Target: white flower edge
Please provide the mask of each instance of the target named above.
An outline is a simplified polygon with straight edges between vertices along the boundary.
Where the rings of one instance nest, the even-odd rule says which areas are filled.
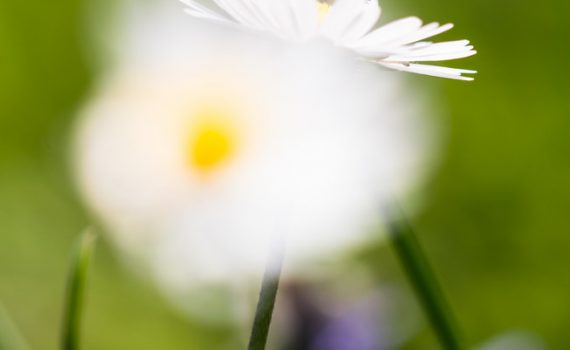
[[[434,43],[423,40],[453,29],[453,24],[449,23],[441,25],[436,22],[425,24],[418,17],[406,17],[375,28],[381,15],[381,8],[376,0],[336,0],[333,5],[326,5],[326,15],[318,8],[324,4],[316,0],[213,0],[213,4],[207,5],[200,0],[180,0],[187,5],[186,12],[195,17],[228,24],[240,25],[251,30],[269,32],[284,39],[300,42],[321,36],[332,41],[335,45],[347,48],[368,60],[390,69],[465,81],[470,81],[474,79],[463,74],[476,74],[473,70],[459,69],[419,63],[423,62],[444,61],[464,58],[477,54],[468,40],[462,40]]]

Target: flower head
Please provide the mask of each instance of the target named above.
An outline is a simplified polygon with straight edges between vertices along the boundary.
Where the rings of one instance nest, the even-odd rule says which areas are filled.
[[[166,291],[184,291],[198,286],[234,283],[243,284],[257,278],[265,265],[271,236],[284,230],[288,235],[287,263],[296,267],[309,258],[323,257],[368,240],[368,228],[375,223],[376,211],[391,195],[407,191],[418,175],[425,151],[424,129],[413,105],[409,103],[410,92],[403,93],[397,76],[386,74],[330,45],[300,45],[294,50],[286,43],[227,30],[210,24],[187,20],[182,13],[152,10],[126,20],[117,57],[83,112],[77,130],[75,163],[80,189],[91,208],[103,222],[120,248],[145,264]]]
[[[474,55],[476,52],[467,40],[463,40],[435,43],[422,41],[453,28],[452,24],[431,23],[424,25],[418,17],[407,17],[376,28],[381,12],[378,0],[214,0],[215,4],[207,6],[200,0],[182,0],[188,7],[186,12],[196,17],[222,22],[238,24],[254,30],[270,32],[285,39],[296,41],[304,41],[318,37],[327,38],[336,45],[350,49],[366,59],[388,68],[447,78],[463,80],[474,79],[462,75],[477,73],[471,70],[457,69],[417,63],[457,59]]]

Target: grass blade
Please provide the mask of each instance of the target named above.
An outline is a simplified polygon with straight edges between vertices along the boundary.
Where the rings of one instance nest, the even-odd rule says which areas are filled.
[[[263,279],[260,295],[257,306],[253,325],[248,347],[248,350],[264,350],[266,345],[275,302],[279,284],[279,278],[273,275],[269,276],[266,272]]]
[[[459,350],[463,349],[462,343],[458,334],[457,327],[441,288],[430,266],[428,259],[424,253],[412,227],[404,215],[401,209],[391,209],[388,217],[387,215],[389,236],[394,248],[411,284],[412,284],[423,308],[444,350]]]
[[[25,350],[29,349],[29,348],[23,338],[18,331],[15,325],[4,308],[0,302],[0,350]]]
[[[268,336],[279,285],[280,278],[282,269],[285,244],[283,235],[277,235],[272,243],[265,271],[263,276],[261,288],[251,333],[248,346],[248,350],[264,350],[266,346]]]
[[[94,251],[96,236],[90,229],[86,229],[80,237],[73,252],[68,280],[63,323],[63,334],[61,346],[61,350],[76,350],[79,348],[80,332],[82,317],[83,306],[85,297],[85,288],[88,270]]]

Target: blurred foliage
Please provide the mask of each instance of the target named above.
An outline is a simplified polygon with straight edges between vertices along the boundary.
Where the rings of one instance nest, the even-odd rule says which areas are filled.
[[[570,51],[564,43],[569,34],[564,14],[570,12],[570,4],[564,1],[550,0],[540,3],[506,1],[498,3],[493,1],[462,2],[442,1],[425,2],[406,0],[405,4],[426,18],[452,19],[458,26],[450,35],[472,39],[480,53],[475,57],[459,64],[477,68],[480,72],[474,84],[457,85],[452,82],[438,82],[449,114],[444,122],[450,129],[440,170],[427,187],[428,206],[416,222],[449,294],[468,339],[473,343],[510,328],[530,330],[544,337],[552,350],[570,348],[570,336],[565,330],[570,321],[570,292],[568,218],[567,212],[570,205],[570,108],[565,99],[569,96],[568,73],[558,69],[567,61]]]
[[[509,0],[500,2],[484,0],[470,2],[398,0],[398,14],[415,14],[427,20],[453,21],[458,27],[440,39],[471,38],[479,51],[477,56],[454,64],[459,67],[476,68],[480,73],[472,84],[421,77],[409,77],[439,98],[446,135],[440,165],[425,188],[425,206],[413,222],[442,282],[469,343],[477,344],[504,331],[521,328],[541,335],[553,349],[570,349],[570,335],[565,328],[570,322],[570,294],[568,212],[570,205],[570,114],[568,73],[564,68],[570,52],[567,45],[570,28],[565,24],[570,4],[562,0],[546,0],[541,3]],[[54,349],[57,345],[69,252],[75,237],[89,222],[76,197],[66,163],[68,132],[76,110],[94,78],[86,64],[85,4],[78,0],[60,0],[53,2],[0,1],[0,298],[34,349]],[[97,255],[88,299],[85,335],[87,349],[220,349],[229,331],[195,325],[173,312],[155,292],[123,270],[108,247],[103,244]],[[384,279],[402,278],[387,246],[374,253]],[[434,341],[426,329],[408,348],[425,350]],[[386,6],[389,12],[396,5],[393,1]]]

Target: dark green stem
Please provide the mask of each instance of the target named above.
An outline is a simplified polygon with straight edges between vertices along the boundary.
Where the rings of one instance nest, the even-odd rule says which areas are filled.
[[[412,227],[404,215],[401,209],[391,209],[388,217],[388,227],[389,235],[398,257],[405,271],[410,282],[413,286],[428,318],[444,350],[459,350],[463,349],[454,319],[440,286],[430,266],[428,259],[423,251]]]
[[[257,306],[248,346],[248,350],[265,350],[270,326],[278,290],[283,261],[283,253],[285,245],[282,237],[278,237],[274,243],[269,255],[266,269],[263,276],[261,288]]]
[[[80,332],[82,317],[83,306],[85,297],[85,288],[88,270],[94,249],[96,237],[92,231],[86,230],[80,237],[73,252],[68,280],[66,299],[64,304],[63,334],[61,346],[61,350],[75,350],[79,349]]]

